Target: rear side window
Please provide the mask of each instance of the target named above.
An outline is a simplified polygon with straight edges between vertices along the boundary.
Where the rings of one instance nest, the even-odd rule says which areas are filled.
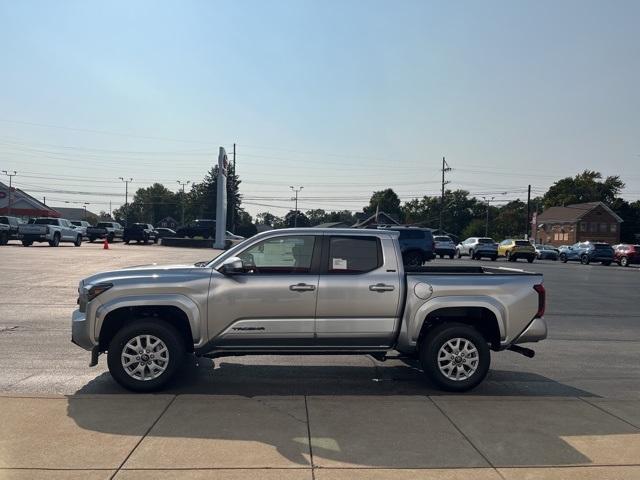
[[[417,240],[424,239],[425,237],[425,232],[421,230],[416,230],[402,229],[404,230],[399,230],[400,233],[399,238],[401,240]]]
[[[329,242],[327,272],[334,274],[364,273],[374,270],[382,265],[382,255],[379,240],[375,237],[354,237],[339,236],[335,237],[330,237]]]

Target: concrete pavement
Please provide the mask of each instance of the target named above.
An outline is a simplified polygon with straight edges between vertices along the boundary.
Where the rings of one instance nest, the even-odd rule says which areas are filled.
[[[0,479],[27,478],[61,478],[130,479],[134,478],[305,479],[510,479],[640,479],[640,401],[558,397],[416,396],[275,396],[252,397],[216,395],[74,395],[38,397],[0,397]]]

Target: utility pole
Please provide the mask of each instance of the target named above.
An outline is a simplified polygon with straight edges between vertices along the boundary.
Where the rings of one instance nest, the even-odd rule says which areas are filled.
[[[237,206],[236,203],[235,194],[232,202],[231,219],[231,223],[232,233],[236,234],[236,223],[235,225],[236,220],[235,216]],[[233,174],[235,177],[236,171],[236,143],[234,143],[233,146]]]
[[[128,205],[128,184],[133,181],[133,178],[128,178],[128,179],[121,177],[118,178],[125,183],[125,225],[128,225],[129,210]]]
[[[485,237],[489,236],[488,235],[489,218],[489,214],[490,202],[491,202],[496,198],[492,196],[489,200],[487,197],[482,197],[486,202],[487,206],[486,209],[486,213],[485,232]]]
[[[531,226],[530,206],[531,198],[531,185],[528,185],[527,207],[526,233],[525,238],[525,239],[529,239],[530,238]]]
[[[290,189],[295,193],[295,197],[291,199],[296,201],[295,202],[295,207],[294,224],[294,228],[297,227],[298,209],[298,193],[304,188],[303,186],[299,186],[298,188],[293,187],[295,186],[290,186]]]
[[[43,196],[43,203],[46,207],[46,196]]]
[[[88,202],[84,202],[83,206],[84,208],[84,220],[87,221],[87,205],[91,204]]]
[[[11,216],[12,210],[12,177],[18,175],[16,171],[11,172],[11,171],[2,170],[5,175],[9,176],[9,187],[8,208],[8,215]]]
[[[445,185],[449,183],[448,181],[445,181],[445,173],[451,170],[446,161],[443,155],[442,162],[442,176],[441,193],[441,197],[439,217],[439,233],[444,234],[443,227],[443,217],[444,205]]]
[[[190,181],[183,182],[177,179],[177,183],[182,187],[182,202],[181,200],[182,208],[182,214],[181,224],[184,225],[185,221],[185,217],[184,219],[185,213],[185,186],[191,183]]]

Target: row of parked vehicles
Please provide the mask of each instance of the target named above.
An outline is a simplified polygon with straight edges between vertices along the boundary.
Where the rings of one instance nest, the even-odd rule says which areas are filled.
[[[433,235],[431,229],[411,227],[386,226],[378,228],[399,231],[399,243],[402,249],[404,264],[410,266],[418,266],[437,257],[449,259],[467,257],[474,260],[488,259],[495,262],[500,256],[513,263],[521,258],[532,264],[536,260],[548,260],[565,262],[578,261],[583,264],[600,263],[605,266],[615,262],[622,266],[640,263],[640,245],[620,244],[613,246],[600,242],[579,242],[572,245],[555,246],[551,245],[535,244],[523,239],[506,239],[499,243],[489,237],[470,237],[456,244],[452,238],[446,235]]]
[[[55,248],[61,243],[72,243],[76,246],[80,246],[84,239],[93,242],[106,239],[110,243],[120,240],[127,244],[133,242],[146,244],[151,243],[156,243],[162,238],[168,237],[193,238],[197,236],[208,238],[215,236],[215,221],[207,220],[198,220],[175,231],[169,228],[155,227],[151,224],[143,223],[133,223],[125,227],[118,222],[110,221],[101,221],[94,226],[86,221],[72,221],[60,218],[50,218],[46,217],[30,219],[27,223],[16,217],[2,216],[0,220],[0,245],[4,245],[10,240],[19,240],[26,248],[34,243],[46,243]],[[227,231],[227,242],[229,246],[240,242],[245,238]]]

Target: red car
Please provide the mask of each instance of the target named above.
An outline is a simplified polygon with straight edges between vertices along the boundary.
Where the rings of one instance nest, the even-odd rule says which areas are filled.
[[[631,264],[640,264],[640,245],[621,244],[621,245],[616,246],[614,256],[616,262],[620,265],[625,267]]]

